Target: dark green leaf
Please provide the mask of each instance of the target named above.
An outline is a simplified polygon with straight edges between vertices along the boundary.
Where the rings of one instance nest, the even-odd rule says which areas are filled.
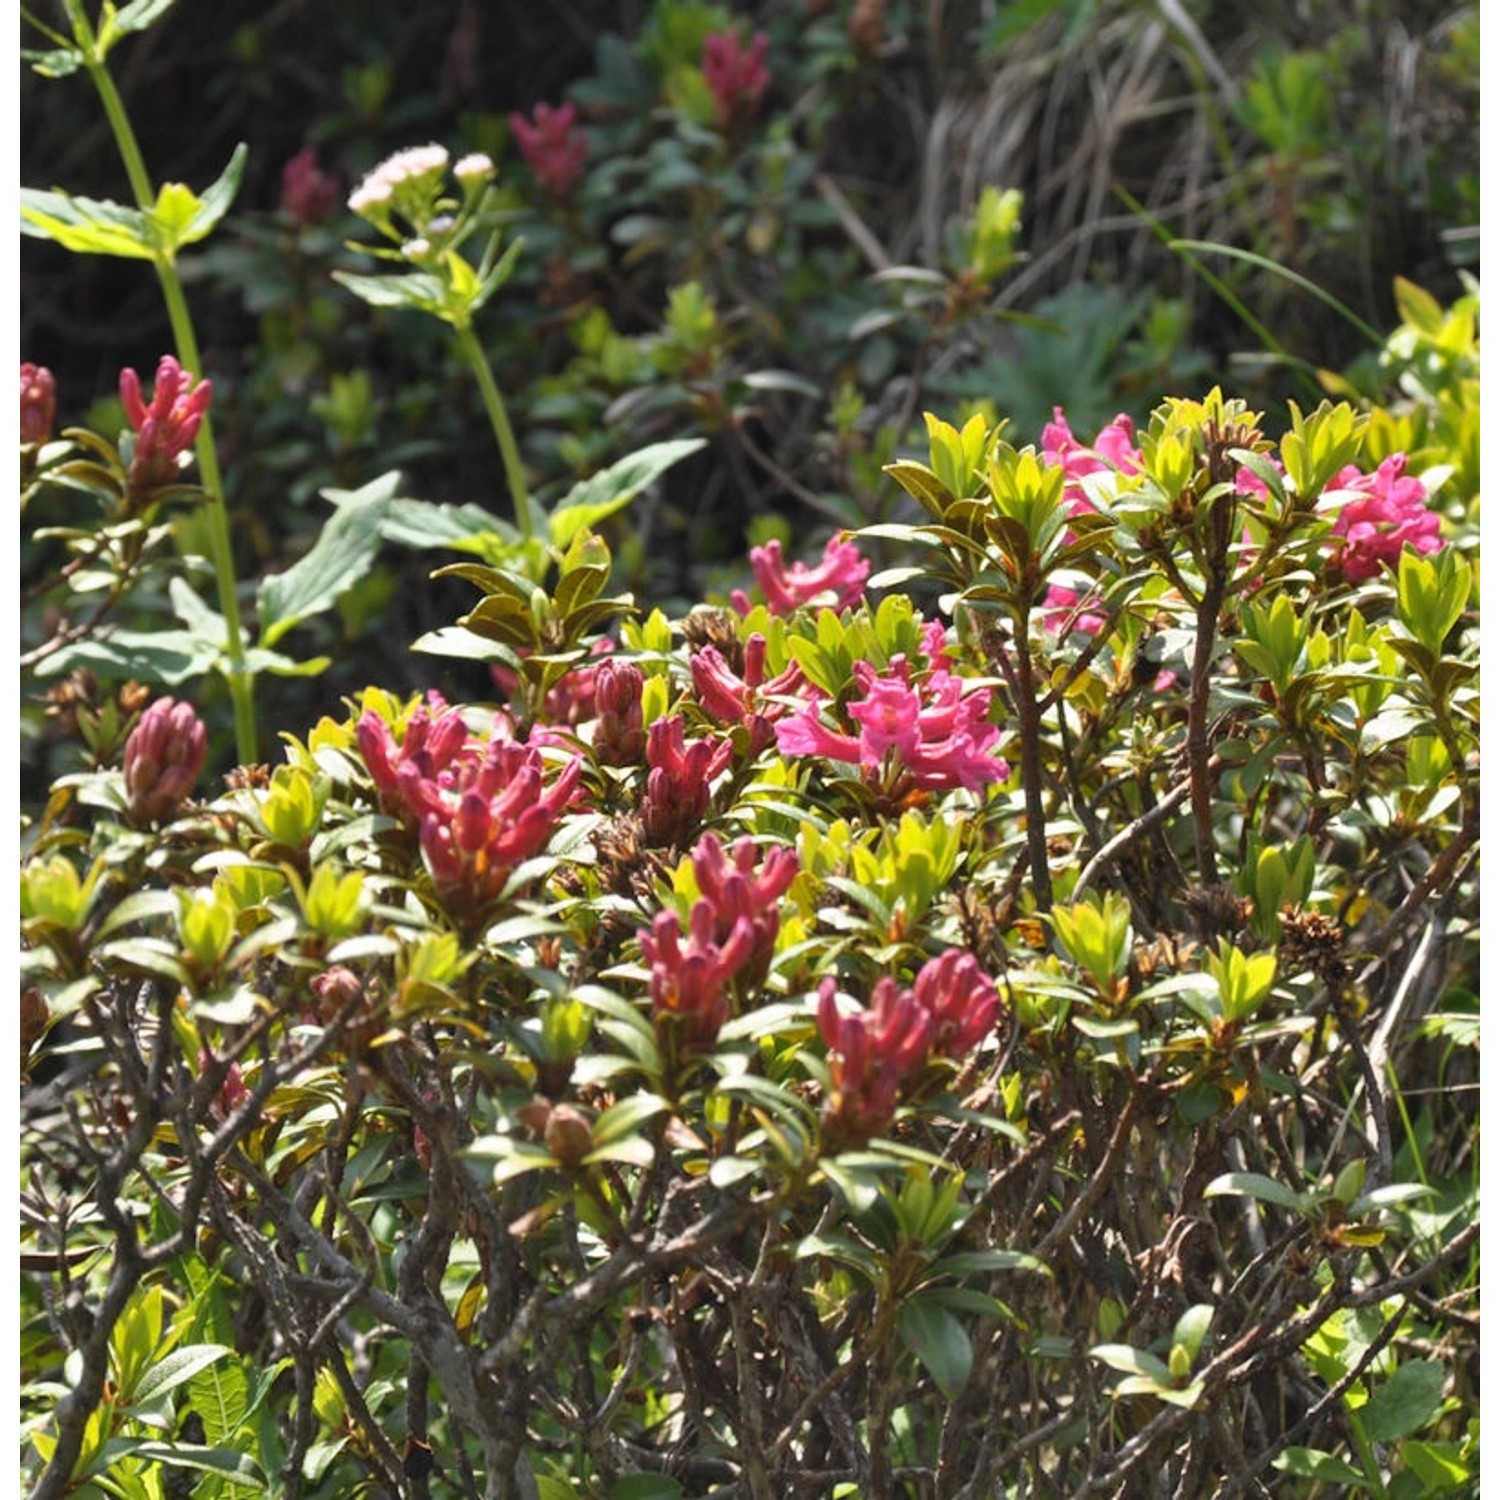
[[[901,1336],[932,1376],[947,1397],[954,1398],[967,1381],[972,1367],[972,1346],[964,1327],[956,1317],[930,1297],[919,1295],[903,1302],[899,1310],[897,1324]]]

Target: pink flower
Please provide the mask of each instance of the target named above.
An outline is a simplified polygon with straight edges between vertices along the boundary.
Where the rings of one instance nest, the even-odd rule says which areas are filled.
[[[1072,434],[1061,406],[1054,406],[1053,421],[1042,428],[1041,444],[1043,455],[1062,465],[1067,477],[1063,499],[1071,516],[1097,509],[1085,492],[1080,481],[1087,475],[1114,469],[1127,474],[1139,473],[1142,457],[1135,443],[1134,425],[1128,415],[1120,413],[1098,433],[1091,448],[1081,445]]]
[[[712,912],[714,938],[723,943],[741,922],[748,922],[754,939],[744,964],[741,980],[749,986],[759,986],[768,972],[779,927],[779,903],[800,870],[797,853],[791,848],[772,849],[757,869],[758,847],[749,835],[737,840],[728,854],[718,838],[709,832],[700,840],[691,857],[701,903]]]
[[[691,912],[689,942],[683,947],[679,918],[675,912],[658,912],[649,931],[640,934],[643,955],[651,967],[650,986],[655,1019],[668,1021],[675,1028],[683,1051],[701,1051],[711,1048],[729,1014],[728,986],[752,950],[754,938],[749,922],[741,919],[722,942],[714,937],[712,911],[700,901]]]
[[[684,1049],[696,1052],[711,1047],[730,1012],[730,991],[748,993],[763,983],[770,964],[779,923],[779,902],[799,870],[796,853],[789,849],[772,850],[758,871],[755,841],[747,836],[736,843],[729,857],[717,837],[707,833],[691,855],[701,894],[691,909],[687,944],[683,945],[680,921],[675,912],[658,912],[650,930],[639,933],[643,955],[651,967],[651,991],[654,1015],[673,1026]]]
[[[55,424],[56,390],[55,378],[48,368],[25,362],[20,364],[20,444],[25,445],[37,445],[45,443],[51,438]]]
[[[791,711],[787,704],[776,701],[779,695],[802,693],[808,682],[795,660],[773,679],[765,680],[766,639],[760,632],[752,632],[744,646],[744,676],[736,677],[719,651],[710,645],[690,657],[690,669],[700,705],[711,718],[728,727],[743,725],[749,733],[749,752],[753,757],[775,741],[774,722]]]
[[[195,377],[181,368],[174,356],[164,355],[158,365],[154,395],[148,407],[143,401],[140,378],[132,367],[121,370],[118,389],[128,422],[136,433],[134,453],[128,472],[128,484],[134,493],[145,494],[173,483],[178,475],[180,457],[193,445],[212,397],[212,384],[206,379],[195,383]]]
[[[783,560],[781,543],[775,539],[750,551],[750,565],[772,615],[788,615],[800,606],[816,602],[827,603],[838,612],[860,601],[871,565],[841,533],[828,540],[821,564],[810,567],[798,561],[788,567]],[[731,594],[731,604],[742,616],[750,614],[751,604],[744,591],[736,590]]]
[[[556,107],[539,102],[533,109],[530,122],[519,113],[511,113],[508,118],[522,153],[544,190],[559,197],[567,197],[583,173],[588,150],[586,134],[576,123],[576,109],[571,103]]]
[[[594,670],[594,700],[597,711],[592,746],[596,760],[602,765],[625,766],[639,764],[644,756],[647,741],[644,727],[642,697],[645,679],[641,669],[633,664],[607,661]]]
[[[709,35],[704,40],[701,67],[715,101],[716,124],[723,130],[737,119],[753,115],[772,79],[765,61],[769,40],[766,33],[757,31],[748,50],[744,48],[737,34],[730,32]]]
[[[1444,546],[1438,515],[1428,507],[1426,489],[1418,478],[1404,474],[1408,456],[1398,452],[1382,461],[1373,475],[1363,474],[1351,464],[1337,474],[1325,493],[1340,492],[1348,495],[1333,523],[1335,546],[1329,564],[1350,582],[1360,582],[1377,576],[1384,565],[1395,566],[1408,543],[1419,554],[1432,554]]]
[[[207,752],[207,731],[191,704],[166,697],[153,701],[127,738],[124,754],[124,784],[130,812],[137,823],[160,823],[175,811],[192,790],[201,771]]]
[[[647,839],[654,846],[671,846],[682,842],[700,826],[710,804],[713,780],[727,768],[733,756],[733,745],[727,740],[696,739],[689,744],[686,740],[684,719],[675,715],[654,720],[647,737],[647,759],[650,769],[640,811]]]
[[[455,917],[467,921],[500,896],[517,866],[540,852],[576,795],[584,758],[574,754],[549,785],[541,749],[506,738],[504,720],[498,720],[488,742],[471,739],[459,711],[449,708],[435,717],[420,707],[410,715],[400,748],[380,715],[367,710],[356,727],[356,740],[386,809],[417,829],[422,856],[441,899]]]
[[[1107,623],[1104,615],[1088,608],[1079,609],[1082,598],[1076,590],[1060,585],[1051,585],[1044,602],[1044,626],[1050,632],[1056,634],[1075,631],[1094,636]]]
[[[549,787],[539,748],[493,740],[480,755],[464,763],[452,792],[443,795],[441,808],[423,814],[419,845],[440,897],[456,917],[468,920],[501,894],[518,865],[541,852],[573,797],[582,771],[582,756],[573,756]]]
[[[992,753],[1000,738],[1000,731],[986,720],[992,693],[986,687],[965,691],[964,681],[943,668],[936,668],[915,684],[904,656],[896,655],[883,676],[870,662],[855,662],[852,672],[864,695],[848,703],[848,715],[859,726],[857,736],[830,729],[822,720],[820,700],[775,725],[779,749],[786,755],[815,755],[860,766],[868,782],[877,783],[886,772],[895,777],[888,791],[903,783],[931,792],[963,787],[977,792],[992,781],[1003,781],[1011,774],[1007,762]]]
[[[320,170],[315,147],[306,146],[284,164],[282,178],[282,207],[298,226],[308,226],[325,220],[337,206],[341,192],[341,181],[337,176]]]
[[[356,743],[380,793],[382,808],[417,829],[427,811],[440,811],[446,806],[441,795],[454,787],[461,758],[472,753],[468,727],[458,709],[443,708],[435,715],[423,706],[410,713],[399,748],[388,724],[375,710],[367,710],[356,725]]]
[[[820,985],[817,1018],[820,1032],[828,1048],[829,1096],[824,1108],[824,1132],[831,1146],[861,1145],[888,1127],[894,1117],[903,1084],[924,1067],[936,1031],[932,1015],[910,990],[901,989],[893,978],[885,976],[874,985],[869,1008],[845,1015],[837,1005],[835,980],[827,978]]]
[[[915,982],[914,995],[932,1017],[934,1025],[932,1049],[955,1059],[961,1058],[989,1033],[999,1013],[1000,999],[994,982],[982,972],[974,955],[958,949],[950,949],[920,969]]]

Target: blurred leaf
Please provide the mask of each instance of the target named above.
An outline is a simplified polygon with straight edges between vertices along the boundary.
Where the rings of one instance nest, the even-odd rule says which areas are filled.
[[[969,1379],[973,1360],[972,1347],[967,1333],[958,1318],[930,1297],[919,1294],[903,1301],[898,1312],[897,1326],[904,1340],[917,1356],[949,1399],[955,1398]]]
[[[268,648],[300,622],[332,606],[340,595],[360,579],[371,568],[381,543],[380,525],[401,478],[395,472],[385,474],[354,492],[330,489],[322,492],[337,508],[324,525],[314,546],[291,567],[262,581],[258,591],[261,643]]]
[[[1360,1420],[1369,1439],[1374,1442],[1390,1442],[1416,1433],[1434,1417],[1442,1407],[1446,1370],[1438,1360],[1409,1360],[1400,1364],[1388,1379],[1378,1386],[1360,1413]]]
[[[581,531],[592,528],[605,518],[623,508],[641,491],[674,464],[705,447],[705,439],[694,438],[656,443],[635,452],[575,485],[548,516],[549,537],[556,547],[567,548]]]

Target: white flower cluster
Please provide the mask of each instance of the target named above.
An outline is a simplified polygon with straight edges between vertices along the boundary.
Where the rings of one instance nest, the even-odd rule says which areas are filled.
[[[445,169],[449,161],[449,152],[439,144],[427,144],[398,151],[369,172],[350,196],[348,203],[350,210],[362,215],[389,205],[398,190],[408,183]]]
[[[454,175],[460,183],[467,187],[471,181],[478,183],[490,180],[495,175],[495,166],[493,161],[487,154],[475,152],[464,156],[454,165]]]

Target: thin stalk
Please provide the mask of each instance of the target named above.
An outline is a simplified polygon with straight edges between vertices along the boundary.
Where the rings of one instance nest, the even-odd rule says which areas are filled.
[[[516,523],[524,539],[530,540],[535,532],[534,516],[521,457],[502,397],[482,349],[471,328],[466,325],[454,325],[459,348],[479,384],[484,403],[499,447],[514,507]]]
[[[1209,577],[1197,611],[1196,636],[1190,679],[1186,741],[1196,860],[1201,884],[1208,889],[1217,883],[1218,873],[1213,821],[1213,775],[1210,764],[1212,758],[1208,724],[1209,697],[1219,610],[1224,598],[1224,580]]]
[[[1038,699],[1029,643],[1030,605],[1019,608],[1016,617],[1016,650],[1014,664],[1002,648],[998,653],[997,660],[1012,696],[1020,742],[1022,786],[1026,813],[1028,858],[1038,911],[1046,914],[1052,907],[1052,888],[1046,838],[1041,745],[1042,705]]]
[[[208,497],[207,513],[211,559],[214,569],[220,610],[224,618],[228,659],[227,677],[234,713],[237,756],[243,764],[256,760],[257,738],[253,699],[253,678],[247,667],[244,634],[237,596],[237,581],[222,483],[209,417],[205,413],[195,445],[204,491]],[[138,207],[148,214],[156,201],[143,156],[120,95],[90,36],[83,50],[86,67],[100,97]],[[182,367],[201,378],[204,374],[192,320],[173,258],[160,252],[153,257]]]

